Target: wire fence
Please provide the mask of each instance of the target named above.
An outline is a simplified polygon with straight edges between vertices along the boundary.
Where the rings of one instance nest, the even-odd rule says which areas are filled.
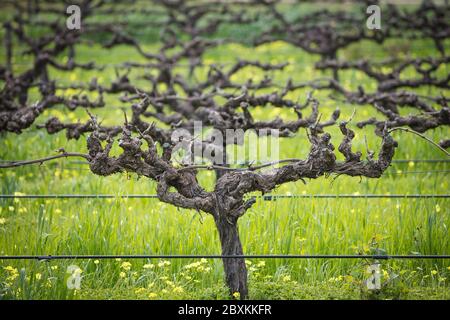
[[[383,175],[401,175],[422,174],[446,174],[450,173],[450,170],[438,170],[418,171],[403,171],[399,170],[393,171],[394,170],[390,171],[386,171]],[[85,167],[64,166],[63,169],[78,171],[90,171],[90,169]]]
[[[392,163],[400,164],[419,163],[430,163],[434,164],[443,163],[450,163],[450,159],[395,159],[390,162]],[[85,161],[68,161],[69,164],[75,164],[88,165],[89,163]],[[0,163],[5,163],[23,161],[21,160],[14,160],[0,159]]]
[[[36,260],[41,261],[62,260],[66,260],[111,259],[203,259],[236,259],[240,258],[249,259],[363,259],[386,260],[415,259],[450,259],[450,255],[266,255],[260,254],[262,255],[53,255],[22,255],[0,256],[0,260]]]
[[[450,161],[450,159],[399,159],[395,160],[396,159],[392,160],[392,163],[432,163],[449,163]]]
[[[304,198],[335,199],[425,199],[450,198],[450,194],[279,194],[275,195],[257,195],[251,196],[248,198],[261,199],[265,201],[270,201],[280,199],[300,199]],[[102,194],[29,194],[31,195],[23,194],[1,194],[0,199],[158,199],[158,195],[154,194],[132,194],[124,195]]]
[[[253,259],[355,259],[378,260],[422,259],[440,259],[438,260],[450,259],[450,255],[422,255],[418,254],[410,255],[322,255],[271,255],[259,254],[257,255],[6,255],[0,256],[0,260],[32,260],[43,261],[60,260],[119,259],[228,259],[236,258]],[[272,201],[280,199],[379,199],[423,199],[450,198],[450,194],[290,194],[278,195],[272,195],[252,196],[253,198],[268,201]],[[157,194],[135,194],[123,195],[101,194],[8,194],[1,194],[0,199],[158,199]],[[397,163],[445,163],[450,162],[450,159],[399,159],[392,162]],[[403,174],[414,173],[448,173],[448,170],[436,170],[432,171],[420,171],[390,172],[391,173]],[[84,164],[88,164],[82,161],[74,161],[71,163]]]

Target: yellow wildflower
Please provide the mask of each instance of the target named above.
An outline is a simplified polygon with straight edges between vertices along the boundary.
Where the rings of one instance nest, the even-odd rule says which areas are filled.
[[[182,293],[184,292],[183,288],[178,286],[179,287],[174,287],[173,290],[174,293]]]
[[[140,294],[144,292],[145,292],[146,289],[144,288],[138,288],[135,290],[135,294]]]
[[[158,263],[158,267],[162,267],[171,265],[171,262],[166,260],[164,261],[165,260],[161,261]]]
[[[131,268],[132,264],[129,262],[123,262],[120,267],[124,270],[127,271],[129,271]]]
[[[8,273],[8,277],[5,279],[8,281],[12,281],[16,279],[19,275],[17,268],[15,268],[11,266],[6,266],[8,267],[4,267],[4,270]]]

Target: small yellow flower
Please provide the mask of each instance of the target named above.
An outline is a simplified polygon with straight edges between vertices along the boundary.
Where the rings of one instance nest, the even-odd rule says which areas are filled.
[[[0,225],[5,224],[6,223],[6,219],[4,218],[0,218]]]
[[[8,281],[14,281],[19,275],[17,268],[15,268],[11,266],[6,266],[8,267],[4,267],[4,270],[8,273],[8,277],[5,279]]]
[[[183,293],[184,291],[182,287],[174,287],[173,290],[174,293]]]
[[[127,271],[129,271],[131,268],[132,264],[129,262],[123,262],[120,267],[124,270]]]
[[[197,267],[196,271],[198,272],[202,272],[206,269],[202,266],[198,266],[200,267]]]
[[[51,270],[57,270],[58,268],[58,266],[56,265],[52,266],[51,265]]]
[[[17,272],[17,269],[11,266],[7,266],[3,268],[5,269],[4,270],[8,272]]]
[[[239,299],[240,297],[240,293],[239,292],[235,292],[231,295],[236,299]]]
[[[158,295],[156,293],[150,292],[152,293],[149,293],[148,297],[151,299],[156,298]]]
[[[99,260],[94,260],[94,264],[98,265],[100,262]]]
[[[135,294],[140,294],[144,292],[145,292],[146,289],[144,288],[138,288],[135,290]]]
[[[412,168],[416,165],[415,164],[413,161],[410,161],[408,164],[409,167]]]
[[[120,272],[119,275],[120,278],[125,278],[126,277],[126,273],[124,272]]]
[[[436,270],[432,270],[431,273],[433,275],[435,275],[439,272]]]
[[[55,209],[55,213],[57,214],[61,214],[62,212],[62,210],[60,209]]]
[[[23,207],[21,207],[18,209],[18,213],[26,213],[27,212],[27,208]]]
[[[287,276],[283,276],[282,279],[283,282],[289,282],[291,279],[290,275],[285,275]]]
[[[8,210],[12,212],[13,210],[14,212],[14,206],[10,206],[9,205]]]
[[[142,268],[147,269],[153,269],[155,267],[154,264],[146,264],[142,266],[144,267]]]
[[[36,273],[35,276],[36,280],[41,280],[42,278],[42,274],[40,273]]]
[[[165,281],[166,285],[173,287],[175,286],[173,282],[169,280],[167,280]]]
[[[435,209],[438,214],[441,210],[440,206],[438,205],[440,204],[436,204]]]
[[[167,261],[161,261],[158,263],[158,267],[162,267],[160,268],[171,265],[171,262],[166,260]]]

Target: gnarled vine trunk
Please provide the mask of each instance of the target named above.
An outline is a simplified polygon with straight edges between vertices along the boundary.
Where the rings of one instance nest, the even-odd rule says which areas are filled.
[[[247,270],[244,258],[223,258],[223,262],[225,275],[225,281],[230,290],[230,293],[233,297],[236,292],[240,293],[240,298],[244,299],[248,297]],[[218,230],[222,248],[222,255],[228,256],[229,255],[243,255],[243,251],[239,236],[237,220],[229,221],[224,213],[220,215],[216,215],[214,219]]]

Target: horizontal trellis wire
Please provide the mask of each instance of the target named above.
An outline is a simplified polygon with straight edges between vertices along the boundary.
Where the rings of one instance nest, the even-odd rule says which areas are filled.
[[[410,163],[408,162],[417,163],[446,163],[450,162],[450,159],[399,159],[395,160],[396,159],[392,160],[392,163]]]
[[[425,199],[438,198],[450,198],[450,194],[385,194],[387,195],[379,194],[290,194],[284,195],[272,195],[252,196],[249,198],[260,198],[264,200],[286,199],[291,198],[329,198],[333,199],[346,198],[378,199],[379,198],[396,199],[427,198]],[[36,194],[32,195],[20,194],[1,194],[0,199],[113,199],[117,198],[136,199],[156,199],[159,197],[155,194],[137,194],[123,195],[101,194]]]
[[[450,163],[450,159],[398,159],[396,160],[392,160],[392,163],[404,164],[405,163]],[[70,161],[67,163],[74,164],[89,165],[89,163],[85,161]],[[23,160],[12,160],[0,159],[1,164],[2,163],[10,163],[22,161]]]
[[[450,173],[450,170],[431,170],[429,171],[386,171],[385,174],[403,175],[410,174],[429,174],[446,173]]]
[[[450,259],[450,255],[53,255],[12,255],[10,256],[0,256],[0,260],[37,260],[41,261],[60,260],[100,259],[198,259],[202,258],[209,259],[231,259],[235,258],[256,259],[374,259],[378,260],[399,259]]]
[[[417,171],[404,171],[398,170],[396,171],[392,170],[390,171],[386,171],[384,172],[384,176],[389,175],[400,175],[421,174],[439,174],[441,173],[446,174],[450,173],[450,170],[437,170]],[[85,167],[64,166],[60,168],[69,170],[80,171],[90,171],[90,169],[86,167]],[[52,164],[58,166],[57,162]],[[18,168],[20,167],[15,167]]]

